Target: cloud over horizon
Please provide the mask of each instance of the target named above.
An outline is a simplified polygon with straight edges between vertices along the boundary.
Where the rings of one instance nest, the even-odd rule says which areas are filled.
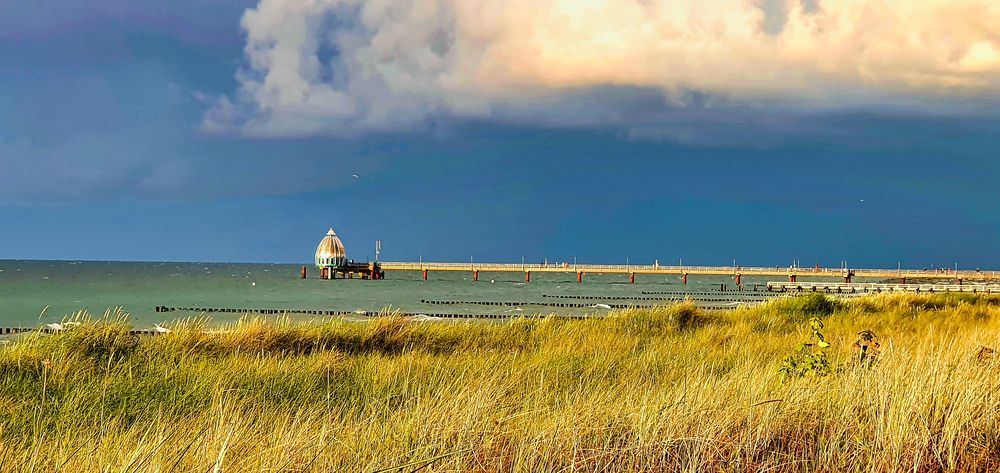
[[[783,1],[717,0],[676,2],[629,0],[317,0],[313,1],[265,0],[245,12],[241,23],[246,34],[245,63],[237,75],[239,89],[233,97],[215,97],[203,120],[208,130],[238,130],[249,135],[309,135],[407,129],[441,117],[570,124],[633,125],[634,96],[653,97],[660,112],[646,115],[652,120],[693,109],[764,108],[803,110],[871,106],[934,109],[965,106],[1000,93],[1000,4],[990,0]],[[623,101],[606,98],[622,90]]]

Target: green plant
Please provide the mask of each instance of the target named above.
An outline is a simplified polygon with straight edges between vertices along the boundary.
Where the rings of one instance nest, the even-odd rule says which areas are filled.
[[[831,364],[827,358],[826,351],[830,346],[821,331],[824,325],[818,317],[813,317],[810,321],[810,328],[812,332],[811,340],[815,338],[815,342],[809,341],[802,343],[795,354],[787,356],[782,362],[778,370],[785,380],[807,377],[815,377],[826,376],[832,372]]]

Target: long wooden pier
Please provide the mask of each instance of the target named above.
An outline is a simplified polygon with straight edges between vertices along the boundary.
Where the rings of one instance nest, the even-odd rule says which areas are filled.
[[[530,273],[577,273],[579,283],[584,274],[600,273],[629,274],[633,279],[636,274],[677,275],[684,278],[688,275],[753,276],[788,277],[790,282],[795,282],[801,277],[831,277],[842,278],[849,283],[852,277],[867,278],[897,279],[904,285],[908,279],[950,279],[960,284],[964,281],[980,280],[1000,281],[1000,272],[973,270],[927,270],[905,269],[854,268],[776,267],[710,266],[634,265],[576,264],[559,263],[537,264],[495,263],[404,262],[380,262],[383,271],[422,271],[426,280],[428,272],[447,271],[470,271],[477,280],[479,272],[525,272],[526,281],[530,281]]]

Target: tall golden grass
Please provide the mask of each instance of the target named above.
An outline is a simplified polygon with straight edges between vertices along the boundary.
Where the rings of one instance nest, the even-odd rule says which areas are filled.
[[[838,301],[817,297],[782,300],[732,311],[706,312],[688,304],[612,312],[608,317],[585,320],[519,319],[503,323],[420,322],[389,316],[362,323],[340,320],[247,319],[219,329],[201,318],[173,322],[173,333],[153,337],[129,335],[126,314],[111,312],[56,335],[32,335],[0,348],[0,469],[7,471],[479,471],[990,471],[1000,468],[1000,365],[984,347],[1000,348],[1000,300],[986,297],[894,295]],[[811,336],[808,320],[822,317],[831,375],[783,379],[777,368]],[[865,328],[876,332],[881,347],[875,364],[859,364],[853,342]]]

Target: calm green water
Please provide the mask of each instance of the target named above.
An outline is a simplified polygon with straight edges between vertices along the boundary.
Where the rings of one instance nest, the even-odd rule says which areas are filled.
[[[431,272],[429,281],[423,282],[419,272],[387,272],[387,279],[382,281],[349,280],[321,281],[311,266],[308,280],[299,279],[299,265],[118,262],[80,262],[0,260],[0,326],[33,325],[57,320],[82,308],[100,315],[107,307],[122,306],[131,313],[137,327],[195,314],[182,312],[155,313],[154,306],[322,310],[373,311],[388,307],[416,313],[524,314],[545,313],[574,314],[603,312],[598,308],[503,307],[423,304],[422,299],[481,301],[561,302],[542,295],[583,295],[629,297],[652,297],[642,291],[717,291],[721,283],[733,285],[732,278],[691,275],[687,286],[682,285],[679,277],[639,275],[635,284],[628,284],[627,274],[588,274],[583,284],[577,284],[573,273],[533,273],[531,283],[525,284],[521,273],[480,273],[480,282],[472,282],[470,272]],[[213,320],[223,322],[236,319],[237,314],[212,314]],[[743,277],[746,285],[767,283],[767,278]],[[636,301],[635,304],[654,304],[649,301]],[[589,302],[573,300],[561,300],[565,302]],[[629,303],[625,301],[607,301],[611,303]]]

